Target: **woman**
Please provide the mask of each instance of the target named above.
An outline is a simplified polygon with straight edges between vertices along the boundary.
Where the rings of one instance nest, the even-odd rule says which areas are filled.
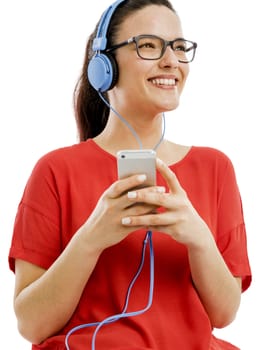
[[[59,349],[84,350],[90,347],[100,349],[184,349],[237,349],[230,344],[215,338],[212,334],[212,329],[224,327],[232,322],[239,307],[241,292],[249,288],[251,276],[246,247],[246,234],[241,202],[233,167],[227,156],[217,150],[204,147],[188,147],[172,143],[162,137],[162,113],[176,109],[189,72],[189,62],[193,60],[196,44],[183,38],[180,20],[168,0],[127,0],[117,2],[106,12],[88,42],[82,74],[75,91],[75,110],[80,139],[79,144],[50,152],[38,161],[28,181],[17,213],[9,259],[11,268],[16,276],[14,306],[20,333],[33,344],[32,349]],[[144,149],[157,149],[157,185],[139,189],[146,178],[145,174],[133,175],[118,181],[116,155],[120,149],[138,149],[138,142]],[[151,259],[145,257],[139,271],[143,243],[150,239]],[[104,326],[98,323],[106,319]]]

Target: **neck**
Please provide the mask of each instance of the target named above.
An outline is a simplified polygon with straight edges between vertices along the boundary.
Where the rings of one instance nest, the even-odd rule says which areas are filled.
[[[113,112],[111,112],[106,126],[102,133],[95,138],[95,141],[105,149],[111,153],[115,154],[120,149],[129,149],[148,148],[153,149],[160,142],[162,135],[162,114],[151,117],[145,116],[141,119],[140,116],[133,116],[133,117],[121,115],[119,116]]]

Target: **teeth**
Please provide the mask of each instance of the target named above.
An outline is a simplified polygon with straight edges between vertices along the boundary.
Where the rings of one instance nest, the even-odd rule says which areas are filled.
[[[175,79],[153,79],[151,80],[153,84],[158,85],[166,85],[171,86],[175,85]]]

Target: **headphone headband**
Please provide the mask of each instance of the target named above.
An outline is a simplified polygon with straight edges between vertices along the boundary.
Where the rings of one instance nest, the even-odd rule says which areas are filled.
[[[107,10],[102,14],[100,22],[98,28],[96,37],[94,39],[92,47],[93,51],[102,51],[106,49],[107,41],[107,33],[110,21],[114,12],[121,3],[125,1],[126,0],[117,0],[107,8]]]

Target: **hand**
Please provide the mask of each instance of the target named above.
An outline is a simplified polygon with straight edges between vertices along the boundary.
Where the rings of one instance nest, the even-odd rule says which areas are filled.
[[[132,216],[131,217],[143,216],[155,211],[157,205],[150,203],[143,203],[140,201],[137,203],[133,203],[133,200],[130,195],[136,192],[130,190],[138,187],[147,179],[145,175],[139,174],[141,175],[134,175],[124,179],[116,181],[106,190],[100,198],[94,210],[83,226],[78,230],[85,236],[87,241],[91,247],[102,250],[108,247],[118,243],[126,237],[130,233],[145,226],[141,223],[133,224],[129,226],[122,224],[124,217]],[[164,188],[155,186],[153,187],[147,187],[140,190],[142,193],[157,192],[161,192],[165,190]]]
[[[135,190],[128,193],[128,198],[135,203],[144,203],[164,208],[164,212],[156,213],[148,213],[141,215],[129,216],[122,218],[122,224],[128,227],[133,227],[144,226],[152,230],[161,231],[169,235],[177,241],[188,246],[201,246],[205,241],[205,237],[210,239],[211,234],[209,228],[197,212],[190,201],[185,191],[181,186],[175,174],[170,170],[168,166],[158,159],[157,162],[157,168],[166,181],[169,188],[169,192]]]

